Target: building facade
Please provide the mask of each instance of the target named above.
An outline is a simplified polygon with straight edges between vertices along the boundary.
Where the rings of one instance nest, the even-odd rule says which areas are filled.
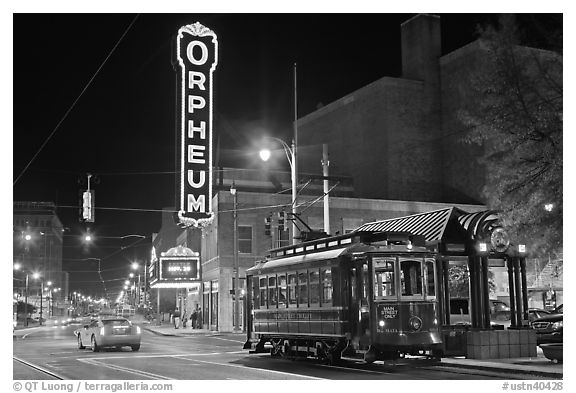
[[[65,315],[65,301],[68,297],[69,285],[68,273],[62,270],[63,226],[57,214],[55,205],[50,202],[13,202],[13,260],[20,265],[20,269],[14,272],[14,293],[20,300],[24,300],[25,294],[25,274],[29,274],[29,283],[28,288],[29,302],[39,309],[40,303],[40,290],[42,282],[45,289],[43,301],[43,315],[55,313],[55,315]],[[31,279],[34,272],[39,274],[39,280]],[[49,304],[46,298],[51,299]],[[51,285],[47,285],[50,281]]]

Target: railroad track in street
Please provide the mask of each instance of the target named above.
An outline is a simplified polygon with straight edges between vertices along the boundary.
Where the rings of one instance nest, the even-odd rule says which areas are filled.
[[[13,355],[13,360],[34,370],[43,374],[57,380],[63,380],[67,378],[65,378],[59,375],[40,366],[19,358],[14,356]]]

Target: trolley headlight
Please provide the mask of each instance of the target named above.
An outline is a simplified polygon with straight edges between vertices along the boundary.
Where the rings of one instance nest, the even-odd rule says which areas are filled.
[[[412,316],[409,321],[409,325],[411,330],[416,331],[420,330],[422,326],[422,321],[419,317],[415,316]]]

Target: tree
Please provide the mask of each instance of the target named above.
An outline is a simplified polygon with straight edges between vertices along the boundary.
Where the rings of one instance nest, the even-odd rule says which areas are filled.
[[[481,145],[484,150],[482,161],[486,168],[487,178],[483,192],[489,208],[501,211],[502,223],[514,240],[526,244],[532,256],[553,255],[562,251],[563,180],[562,175],[563,161],[562,150],[563,96],[562,73],[562,34],[557,31],[548,35],[557,39],[548,45],[549,51],[520,46],[526,34],[522,34],[514,16],[505,15],[500,18],[499,27],[489,27],[481,30],[481,40],[487,53],[486,62],[472,82],[475,98],[458,116],[470,130],[465,138],[466,142]],[[551,210],[544,209],[549,204],[554,205]]]
[[[468,267],[464,265],[453,265],[449,267],[449,292],[451,298],[469,298],[469,274]],[[496,289],[496,285],[494,282],[494,273],[489,270],[488,273],[488,280],[489,292],[493,294]]]

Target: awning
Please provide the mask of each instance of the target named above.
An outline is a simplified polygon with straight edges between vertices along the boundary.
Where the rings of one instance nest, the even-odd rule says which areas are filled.
[[[322,261],[336,258],[346,251],[350,247],[343,247],[341,248],[333,249],[320,252],[316,252],[308,254],[302,254],[289,257],[284,257],[263,262],[260,262],[256,265],[246,270],[246,273],[253,273],[259,270],[266,270],[277,267],[284,267],[293,264],[305,262]]]
[[[415,235],[422,235],[427,242],[433,242],[440,241],[450,218],[455,208],[451,207],[429,212],[374,222],[365,224],[355,230],[358,231],[388,231],[409,232]]]
[[[491,210],[486,210],[486,211],[464,214],[456,218],[459,223],[466,231],[470,239],[475,239],[479,234],[486,233],[491,233],[494,228],[498,226],[498,212]]]

